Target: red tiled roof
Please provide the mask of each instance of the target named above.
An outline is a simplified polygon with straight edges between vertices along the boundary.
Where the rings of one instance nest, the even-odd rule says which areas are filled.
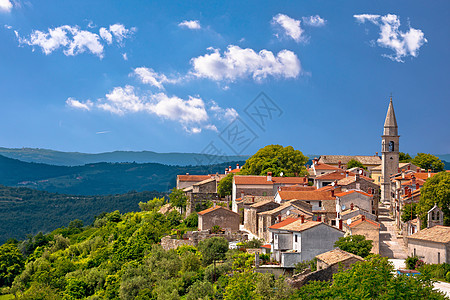
[[[346,177],[346,172],[343,170],[340,170],[332,172],[326,174],[320,175],[316,177],[316,180],[339,180]],[[349,176],[355,176],[355,174],[351,172],[349,172]]]
[[[242,170],[240,169],[234,169],[228,172],[229,173],[238,173]]]
[[[407,185],[409,186],[417,184],[417,182],[420,186],[424,186],[423,185],[425,182],[426,181],[419,178],[416,178],[415,183],[413,184],[412,180],[407,180],[409,181],[402,182],[402,185]]]
[[[300,200],[335,200],[335,197],[332,197],[330,191],[319,191],[315,190],[317,191],[279,191],[278,193],[282,200],[295,200],[293,199]]]
[[[365,217],[363,221],[363,215],[359,215],[358,217],[360,217],[356,221],[351,223],[349,226],[351,228],[360,224],[364,222],[368,222],[370,224],[380,228],[382,226],[379,223],[371,220],[366,217]]]
[[[325,163],[316,163],[318,164],[313,164],[314,168],[314,169],[319,170],[338,170],[340,169],[336,167]]]
[[[271,229],[278,229],[284,226],[292,223],[298,220],[300,220],[300,218],[286,218],[286,219],[269,227]]]
[[[214,206],[199,212],[198,213],[199,215],[203,215],[219,209],[223,209],[234,214],[238,214],[230,210],[219,205]]]
[[[263,185],[284,184],[304,184],[308,181],[306,177],[272,177],[272,180],[270,181],[267,180],[267,176],[252,176],[236,175],[235,174],[234,179],[235,184],[242,185]]]
[[[335,194],[336,196],[341,197],[354,193],[359,193],[366,196],[370,197],[374,197],[372,196],[374,195],[366,193],[362,191],[352,190],[348,191]]]
[[[418,172],[409,172],[411,173],[406,173],[404,177],[400,174],[400,175],[395,177],[394,179],[399,180],[409,180],[413,177],[411,176],[414,175],[416,179],[427,180],[429,175],[427,174],[430,174],[430,178],[438,173]]]
[[[271,249],[271,245],[270,244],[266,244],[261,246],[262,248]]]
[[[280,187],[280,191],[311,191],[316,190],[318,189],[314,186],[308,186],[294,185],[292,186],[284,186]]]
[[[177,175],[178,180],[180,181],[195,182],[199,182],[204,180],[212,178],[211,177],[211,175]]]
[[[320,224],[325,224],[325,223],[317,221],[306,221],[303,223],[301,223],[301,220],[297,220],[278,229],[284,230],[300,232],[311,228],[316,226]]]

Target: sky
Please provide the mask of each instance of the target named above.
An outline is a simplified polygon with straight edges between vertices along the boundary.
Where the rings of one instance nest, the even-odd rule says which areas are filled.
[[[450,2],[437,0],[431,5],[426,1],[114,1],[0,0],[0,140],[0,147],[20,148],[27,147],[93,153],[121,150],[168,152],[192,152],[222,155],[251,154],[268,144],[290,145],[306,154],[326,154],[373,155],[381,150],[381,136],[389,100],[392,95],[400,136],[400,152],[450,154],[449,54],[450,46]]]

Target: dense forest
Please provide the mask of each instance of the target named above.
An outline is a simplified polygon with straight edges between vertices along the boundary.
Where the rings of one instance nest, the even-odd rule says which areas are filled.
[[[126,193],[133,190],[138,191],[155,191],[166,192],[176,186],[176,174],[198,174],[223,173],[225,168],[229,166],[234,166],[238,163],[244,165],[243,161],[209,165],[189,166],[171,166],[153,163],[140,164],[136,163],[98,163],[72,167],[23,162],[15,159],[11,159],[0,155],[0,184],[7,186],[19,186],[59,193],[79,195],[102,195]]]
[[[100,196],[82,196],[66,195],[25,188],[17,188],[0,186],[0,243],[5,242],[9,238],[24,239],[27,234],[36,234],[41,231],[45,233],[67,224],[72,220],[79,219],[88,224],[92,223],[95,215],[105,212],[111,212],[117,210],[124,213],[139,210],[138,203],[147,201],[156,197],[163,197],[165,194],[156,191],[150,192],[130,192],[125,194]]]
[[[124,214],[117,212],[99,215],[91,225],[85,227],[80,220],[71,221],[68,226],[57,229],[47,235],[39,234],[21,242],[10,240],[0,247],[0,285],[5,296],[23,299],[182,299],[190,300],[205,299],[398,299],[445,299],[443,295],[433,290],[430,278],[425,274],[415,277],[393,275],[393,267],[386,258],[371,255],[363,262],[356,263],[351,269],[334,274],[333,282],[312,282],[297,290],[291,287],[284,277],[276,278],[270,274],[254,273],[254,255],[245,253],[246,247],[254,247],[251,241],[242,244],[240,249],[229,250],[227,241],[220,237],[204,240],[197,246],[182,246],[175,250],[164,251],[158,243],[163,236],[171,234],[175,237],[186,230],[198,228],[196,214],[184,219],[175,209],[165,215],[157,212],[161,200],[157,200],[142,206],[151,210]],[[260,255],[261,261],[269,261],[268,255]]]

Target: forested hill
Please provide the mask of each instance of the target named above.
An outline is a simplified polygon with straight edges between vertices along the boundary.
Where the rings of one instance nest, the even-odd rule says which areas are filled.
[[[220,163],[231,161],[245,161],[249,157],[244,155],[236,156],[218,156],[195,153],[160,153],[149,151],[117,151],[93,154],[76,152],[65,152],[46,149],[32,148],[6,148],[0,147],[0,155],[10,158],[17,159],[27,162],[41,163],[64,166],[76,166],[94,163],[105,162],[113,163],[122,162],[153,163],[158,163],[168,165],[177,165],[181,166],[209,164],[213,162]]]
[[[153,163],[140,164],[136,163],[98,163],[72,167],[51,165],[36,163],[29,163],[5,157],[0,155],[0,185],[25,187],[52,192],[81,195],[98,195],[119,194],[134,190],[139,191],[155,191],[166,192],[176,186],[176,175],[188,173],[195,174],[222,173],[227,166],[235,166],[237,162],[244,165],[244,161],[202,166],[171,166]]]
[[[75,219],[80,219],[87,225],[93,222],[94,216],[106,212],[110,212],[118,210],[122,213],[139,210],[138,202],[145,202],[156,197],[161,197],[165,195],[158,192],[134,192],[118,195],[96,196],[77,196],[52,193],[25,188],[19,188],[0,186],[0,244],[4,243],[8,238],[24,239],[28,233],[34,235],[40,232],[48,232],[62,226],[66,226],[71,221]]]

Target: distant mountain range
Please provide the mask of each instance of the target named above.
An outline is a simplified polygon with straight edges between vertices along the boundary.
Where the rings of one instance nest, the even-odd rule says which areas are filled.
[[[64,152],[46,149],[32,148],[0,148],[0,154],[6,157],[20,160],[25,162],[40,163],[62,166],[77,166],[94,163],[105,162],[112,163],[125,162],[148,163],[156,163],[168,165],[188,166],[189,165],[203,165],[216,164],[233,161],[245,161],[250,157],[243,155],[237,156],[233,155],[227,156],[219,156],[196,153],[158,153],[150,151],[118,151],[92,154],[76,152]]]
[[[229,162],[211,165],[179,166],[172,166],[155,163],[94,163],[81,166],[60,166],[37,163],[31,163],[5,157],[0,155],[0,183],[7,186],[26,187],[53,192],[76,195],[96,195],[121,194],[130,191],[151,191],[166,192],[176,186],[176,175],[188,173],[195,174],[208,174],[223,173],[226,167],[230,166],[243,165],[244,161]]]

